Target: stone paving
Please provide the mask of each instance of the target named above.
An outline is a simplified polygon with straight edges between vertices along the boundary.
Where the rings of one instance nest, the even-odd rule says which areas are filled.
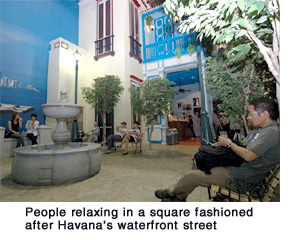
[[[198,150],[198,146],[166,145],[153,145],[153,149],[160,151],[158,156],[146,156],[137,152],[134,156],[132,146],[129,150],[129,155],[122,156],[123,149],[119,149],[115,152],[108,155],[104,153],[102,155],[102,164],[101,171],[96,175],[83,181],[59,185],[45,186],[28,186],[15,183],[11,178],[11,166],[13,158],[0,159],[0,176],[1,180],[0,191],[0,201],[5,202],[11,201],[15,202],[156,202],[161,201],[154,196],[155,189],[165,188],[174,183],[186,172],[191,168],[193,154]],[[208,196],[207,189],[201,187],[197,189],[186,199],[191,202],[204,202],[209,201]],[[143,150],[148,149],[148,144],[143,144]],[[103,152],[107,149],[102,148]]]

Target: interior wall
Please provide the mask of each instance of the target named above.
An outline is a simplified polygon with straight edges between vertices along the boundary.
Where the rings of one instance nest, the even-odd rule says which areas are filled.
[[[190,91],[182,93],[178,92],[179,93],[175,96],[174,111],[178,118],[182,119],[183,117],[183,113],[190,115],[193,117],[194,129],[196,136],[199,137],[201,133],[201,128],[198,114],[195,114],[195,109],[197,110],[201,108],[200,103],[201,105],[201,94],[199,88],[199,83],[195,83],[197,84],[182,85],[180,89],[190,90],[192,91]],[[183,106],[184,104],[187,108],[187,105],[191,105],[191,110],[183,110]],[[199,99],[199,105],[195,107],[194,99],[198,99],[197,98]],[[181,86],[177,86],[176,89],[179,90]]]
[[[192,90],[187,92],[182,93],[178,92],[178,93],[175,97],[174,111],[178,118],[182,118],[182,113],[186,113],[192,115],[193,117],[194,113],[194,108],[199,108],[200,106],[193,107],[193,99],[195,98],[199,98],[200,101],[201,97],[201,96],[198,83],[195,84],[183,85],[182,84],[181,88],[187,90]],[[187,105],[190,104],[191,106],[191,110],[188,110],[184,111],[183,109],[183,105]],[[180,88],[180,86],[176,86],[177,92]]]

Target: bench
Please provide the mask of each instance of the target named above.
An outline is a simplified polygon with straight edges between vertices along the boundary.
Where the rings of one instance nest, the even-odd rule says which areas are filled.
[[[13,138],[4,138],[5,133],[5,129],[4,127],[0,127],[0,158],[6,158],[13,157],[14,153],[14,149],[15,149],[17,144],[17,140]],[[37,140],[39,144],[48,144],[53,143],[51,139],[51,127],[44,125],[40,125],[37,130],[38,132],[38,136]],[[25,139],[25,144],[27,145],[31,145],[31,140],[29,140],[26,136]]]
[[[211,199],[210,190],[211,190],[216,193],[216,196],[217,200],[221,201],[225,198],[229,198],[231,200],[245,202],[270,202],[273,196],[275,191],[278,187],[280,183],[280,164],[277,164],[275,168],[269,172],[269,173],[261,183],[261,184],[256,185],[251,191],[235,191],[231,190],[227,187],[225,187],[229,184],[231,180],[230,180],[226,182],[225,186],[221,186],[213,184],[211,187],[208,187],[209,199]]]
[[[6,158],[10,157],[14,155],[14,149],[15,149],[17,144],[17,140],[13,138],[4,138],[2,142],[1,140],[1,153],[0,158]],[[29,140],[26,136],[25,138],[25,145],[32,145],[31,140]]]

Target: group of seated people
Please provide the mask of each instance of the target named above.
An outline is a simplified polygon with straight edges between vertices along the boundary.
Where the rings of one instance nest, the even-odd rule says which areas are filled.
[[[215,167],[211,169],[211,174],[208,174],[196,168],[189,171],[174,184],[164,189],[155,190],[155,196],[165,202],[184,202],[194,189],[199,186],[208,187],[213,184],[224,185],[228,179],[243,179],[248,182],[254,184],[260,183],[264,178],[280,161],[280,140],[279,131],[277,125],[277,120],[279,116],[279,108],[277,102],[268,98],[260,98],[249,102],[247,120],[255,130],[249,133],[245,141],[244,147],[239,146],[229,138],[219,137],[217,142],[213,145],[217,147],[221,146],[229,148],[237,155],[245,161],[238,167],[230,166],[222,167],[224,166]],[[125,150],[122,155],[127,155],[129,142],[137,142],[140,135],[139,122],[134,122],[134,127],[128,131],[126,122],[122,122],[121,127],[117,127],[117,132],[111,135],[104,141],[99,144],[108,144],[107,154],[111,153],[114,142],[120,141],[120,144],[116,147],[121,148],[125,143]],[[8,122],[10,133],[10,137],[17,139],[17,147],[25,145],[24,137],[19,131],[22,127],[22,120],[19,113],[15,112],[12,116],[12,120]],[[37,128],[39,124],[36,114],[31,114],[31,118],[26,124],[27,136],[32,142],[32,144],[37,144]],[[93,131],[89,136],[95,138],[99,133],[99,128],[96,122]]]
[[[38,134],[37,129],[39,125],[39,121],[37,121],[37,114],[31,114],[31,119],[26,123],[25,127],[27,131],[23,135],[20,131],[22,124],[23,120],[18,112],[14,112],[12,115],[12,119],[8,122],[8,126],[9,130],[8,135],[11,138],[15,138],[17,141],[16,149],[21,146],[25,146],[25,136],[32,141],[32,145],[38,144],[37,140]],[[108,145],[107,154],[111,154],[111,150],[114,145],[114,142],[122,142],[116,147],[121,148],[125,143],[125,150],[123,155],[128,155],[128,148],[129,142],[137,142],[140,135],[140,131],[139,122],[136,121],[133,128],[128,132],[126,121],[121,123],[121,127],[117,127],[117,132],[108,136],[106,140],[101,142],[100,144],[104,145],[104,144]],[[84,137],[82,139],[83,142],[93,142],[98,143],[98,138],[100,134],[100,129],[97,122],[95,122],[94,126],[88,134]]]
[[[107,154],[110,154],[112,150],[111,150],[114,145],[114,142],[118,142],[116,141],[122,142],[116,147],[121,148],[125,143],[125,150],[123,154],[124,155],[128,155],[128,150],[129,142],[137,142],[141,132],[139,126],[140,125],[139,122],[135,121],[134,123],[134,127],[129,131],[128,131],[126,122],[122,122],[121,125],[121,127],[117,127],[117,131],[116,134],[112,134],[108,136],[108,138],[104,141],[99,144],[106,144],[108,145]]]
[[[37,134],[37,129],[39,125],[39,121],[35,120],[37,119],[37,115],[35,114],[31,114],[31,119],[26,123],[25,127],[27,131],[26,130],[26,135],[21,134],[20,129],[22,128],[22,124],[23,120],[18,112],[14,112],[12,115],[12,119],[8,122],[8,126],[9,130],[8,135],[9,137],[17,139],[17,143],[16,148],[20,147],[21,146],[25,146],[25,142],[24,139],[25,135],[29,138],[32,142],[32,145],[38,144],[37,140],[38,132]]]

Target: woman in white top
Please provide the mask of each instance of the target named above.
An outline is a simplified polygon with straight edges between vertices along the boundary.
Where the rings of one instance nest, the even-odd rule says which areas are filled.
[[[39,125],[39,121],[35,120],[37,119],[37,115],[35,114],[31,114],[31,120],[29,120],[26,124],[27,133],[27,137],[32,141],[32,145],[38,144],[37,140],[38,132],[37,134],[37,129]]]
[[[138,138],[141,132],[139,128],[139,124],[136,120],[136,122],[134,122],[134,126],[133,129],[130,130],[125,136],[122,141],[120,145],[116,146],[120,149],[125,142],[125,153],[124,151],[123,155],[127,155],[128,153],[128,148],[129,142],[137,142],[138,140]]]

